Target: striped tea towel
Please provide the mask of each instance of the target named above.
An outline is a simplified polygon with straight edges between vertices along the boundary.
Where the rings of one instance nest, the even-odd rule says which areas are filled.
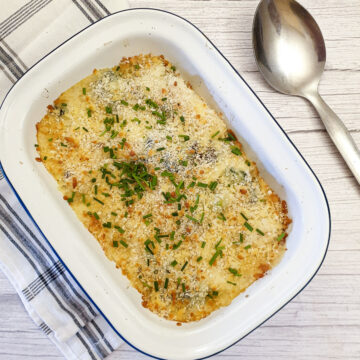
[[[124,343],[100,314],[58,259],[32,222],[13,193],[0,170],[0,267],[12,283],[33,320],[56,345],[67,359],[103,359]],[[30,66],[62,42],[86,26],[111,13],[128,7],[126,0],[14,0],[10,1],[2,1],[0,16],[0,104],[9,89],[24,73]]]

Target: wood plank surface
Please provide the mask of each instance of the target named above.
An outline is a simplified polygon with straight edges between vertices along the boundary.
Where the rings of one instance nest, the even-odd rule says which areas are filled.
[[[305,100],[276,93],[263,80],[257,70],[252,53],[251,42],[251,30],[252,20],[258,0],[225,1],[221,0],[197,1],[168,0],[164,1],[144,0],[129,0],[131,7],[154,7],[174,12],[190,20],[208,36],[243,76],[283,127],[318,176],[327,194],[332,214],[332,234],[328,255],[318,274],[306,289],[289,304],[262,326],[233,347],[214,357],[215,360],[236,359],[259,359],[327,360],[360,359],[360,189],[330,140],[315,112]],[[327,102],[343,120],[360,147],[360,0],[300,0],[313,15],[322,29],[326,42],[328,59],[325,72],[319,89]],[[0,359],[62,359],[61,355],[56,348],[31,321],[14,290],[4,275],[0,272]],[[147,358],[125,345],[111,355],[110,359],[129,360],[138,360]]]

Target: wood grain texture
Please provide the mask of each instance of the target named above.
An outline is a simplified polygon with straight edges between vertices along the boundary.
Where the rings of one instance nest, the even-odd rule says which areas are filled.
[[[306,289],[289,304],[266,323],[236,345],[216,356],[216,360],[235,359],[274,360],[291,358],[295,360],[360,359],[360,188],[332,144],[315,112],[305,100],[276,93],[264,81],[258,72],[253,58],[251,44],[251,26],[253,16],[258,0],[225,1],[221,0],[197,1],[168,0],[164,1],[142,0],[129,0],[131,7],[153,7],[171,11],[187,18],[200,28],[217,46],[243,76],[283,127],[318,176],[327,193],[332,215],[332,235],[328,255],[318,274]],[[326,40],[328,59],[320,90],[327,102],[343,120],[360,147],[360,0],[300,0],[302,4],[313,14],[320,26]],[[5,277],[0,272],[0,359],[62,359],[55,347],[30,320],[15,292]],[[138,360],[147,358],[125,345],[109,358],[123,360]]]

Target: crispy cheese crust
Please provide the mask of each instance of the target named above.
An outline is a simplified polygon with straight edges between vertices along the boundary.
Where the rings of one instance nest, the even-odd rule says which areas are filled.
[[[37,126],[39,159],[56,180],[65,199],[85,226],[99,242],[108,258],[116,264],[128,278],[133,286],[142,294],[143,306],[164,318],[181,322],[195,321],[205,317],[218,308],[229,305],[232,300],[279,262],[285,251],[288,224],[287,207],[260,177],[255,163],[248,159],[232,132],[228,131],[220,115],[210,108],[163,56],[142,55],[123,59],[117,67],[97,70],[60,95]]]

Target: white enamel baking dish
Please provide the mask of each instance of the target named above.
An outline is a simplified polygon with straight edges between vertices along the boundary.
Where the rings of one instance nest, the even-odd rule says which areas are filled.
[[[324,260],[330,236],[330,214],[325,194],[314,174],[295,147],[251,89],[213,44],[191,23],[173,14],[153,9],[131,9],[114,14],[88,27],[51,52],[27,72],[9,92],[1,107],[0,118],[0,153],[4,173],[35,222],[67,268],[120,336],[138,350],[153,357],[178,360],[205,358],[223,350],[248,334],[278,311],[304,288],[314,276]],[[235,299],[230,306],[219,310],[203,320],[178,327],[172,322],[161,319],[141,306],[141,296],[130,286],[128,281],[105,256],[97,242],[78,220],[57,189],[57,184],[41,164],[35,161],[35,125],[43,116],[47,106],[63,91],[87,75],[95,68],[114,66],[122,57],[148,52],[166,55],[206,100],[222,111],[247,151],[258,163],[262,175],[287,202],[293,223],[287,245],[288,249],[281,263],[266,276],[252,285],[246,292]]]

